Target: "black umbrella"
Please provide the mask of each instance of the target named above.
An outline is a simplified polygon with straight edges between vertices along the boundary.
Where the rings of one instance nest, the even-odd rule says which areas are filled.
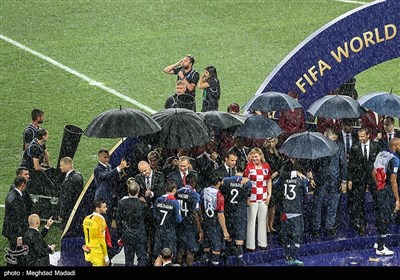
[[[287,110],[291,110],[297,108],[303,108],[303,106],[295,99],[289,95],[285,93],[275,92],[268,92],[255,96],[246,103],[243,108],[245,111],[252,110],[256,110],[264,112],[280,111]]]
[[[307,111],[313,115],[313,116],[330,118],[334,119],[349,118],[355,118],[359,117],[362,113],[359,103],[354,99],[348,96],[344,95],[327,95],[322,98],[317,100],[313,103],[312,103]]]
[[[260,138],[275,137],[281,134],[282,131],[278,124],[272,120],[260,115],[253,115],[248,117],[244,125],[238,127],[235,132],[233,136],[238,136],[256,139]]]
[[[207,128],[200,117],[196,113],[191,110],[179,108],[171,108],[155,113],[152,117],[161,127],[161,131],[156,136],[156,142],[154,145],[165,148],[187,148],[204,145],[210,141],[210,137]]]
[[[102,138],[113,138],[134,137],[141,136],[157,132],[161,130],[160,125],[152,119],[152,118],[141,111],[129,108],[124,109],[120,108],[103,112],[92,120],[85,130],[84,135],[91,137]]]
[[[198,114],[203,120],[206,126],[212,128],[219,128],[226,129],[230,127],[242,125],[244,124],[247,118],[247,117],[242,115],[225,112],[215,111],[209,111],[205,112],[199,112]]]
[[[400,118],[400,97],[391,93],[387,92],[375,92],[365,95],[357,100],[360,104],[360,105],[373,111],[379,114],[384,115]]]
[[[279,149],[279,151],[288,156],[292,158],[301,159],[315,159],[319,158],[333,155],[337,151],[338,147],[336,143],[327,137],[322,134],[318,132],[310,132],[306,131],[301,133],[296,133],[290,136],[282,145]]]

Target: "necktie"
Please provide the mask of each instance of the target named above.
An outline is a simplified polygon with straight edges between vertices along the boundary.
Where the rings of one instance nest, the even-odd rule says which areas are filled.
[[[393,137],[392,133],[388,133],[388,141],[389,143],[392,138]]]
[[[182,180],[184,186],[186,186],[186,176],[187,176],[186,172],[182,172],[183,175]]]
[[[148,175],[146,178],[146,189],[149,190],[150,190],[151,186],[150,178]]]
[[[346,134],[345,139],[346,137],[346,144],[345,142],[346,149],[346,153],[349,153],[350,151],[350,138],[349,134]]]
[[[233,168],[229,168],[229,175],[230,177],[234,176],[234,172]]]
[[[367,146],[365,143],[363,146],[363,152],[364,156],[368,161],[367,147]]]

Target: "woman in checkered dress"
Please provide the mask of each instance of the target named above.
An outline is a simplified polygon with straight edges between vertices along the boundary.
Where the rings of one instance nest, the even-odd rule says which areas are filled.
[[[254,251],[256,248],[255,244],[256,228],[256,219],[258,226],[257,232],[258,246],[260,250],[265,250],[267,246],[267,233],[266,231],[267,227],[266,223],[267,219],[268,204],[270,200],[272,187],[271,172],[270,165],[265,162],[264,155],[260,148],[253,148],[249,154],[249,162],[244,173],[244,176],[248,177],[252,183],[251,194],[248,202],[247,221],[247,228],[246,247],[248,251]]]

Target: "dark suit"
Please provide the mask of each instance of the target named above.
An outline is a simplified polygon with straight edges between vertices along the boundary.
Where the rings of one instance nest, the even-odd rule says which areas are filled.
[[[96,186],[95,199],[101,198],[105,200],[108,210],[105,215],[108,227],[110,227],[112,218],[113,217],[114,197],[115,190],[114,187],[118,179],[119,173],[117,168],[112,169],[111,165],[105,166],[99,162],[96,167],[94,171],[94,178]]]
[[[26,205],[26,201],[23,196],[22,197],[14,187],[8,194],[5,203],[5,213],[4,217],[2,235],[8,239],[9,245],[9,249],[14,252],[17,248],[17,238],[22,237],[28,228],[28,217],[30,213],[27,209]],[[14,266],[25,266],[25,256],[20,256],[16,258],[17,264]]]
[[[184,186],[180,170],[172,172],[168,176],[168,180],[171,181],[175,182],[177,185],[177,189],[184,187]],[[196,182],[198,177],[198,172],[194,170],[190,170],[189,172],[188,170],[188,174],[193,174],[196,178]]]
[[[167,158],[163,167],[162,168],[162,172],[164,175],[164,177],[168,177],[169,174],[175,171],[179,170],[179,165],[173,165],[173,161],[175,160],[179,160],[179,157],[177,156],[172,156]],[[193,169],[196,169],[196,161],[194,158],[190,157],[189,156],[189,160],[191,165]]]
[[[139,197],[144,197],[146,201],[149,208],[153,208],[155,202],[157,198],[165,194],[165,186],[164,188],[165,183],[164,174],[161,172],[152,170],[150,186],[150,191],[154,193],[153,197],[145,197],[146,187],[146,177],[141,173],[136,175],[135,178],[136,182],[140,185]],[[154,238],[155,228],[153,215],[153,211],[151,210],[146,224],[147,236],[147,250],[150,256],[152,256],[152,246]]]
[[[200,192],[203,189],[211,185],[211,177],[215,170],[215,166],[217,163],[211,160],[210,155],[203,153],[196,158],[196,166],[198,166],[197,170],[199,174],[198,175],[198,182],[197,184],[199,187],[198,191]]]
[[[146,202],[147,202],[149,207],[152,207],[158,197],[162,196],[165,192],[165,187],[164,189],[165,182],[164,175],[163,173],[158,171],[152,170],[150,189],[154,194],[154,196],[150,198],[151,197],[146,197],[145,196],[146,188],[146,177],[142,174],[141,173],[136,175],[135,178],[136,182],[140,185],[139,196],[140,197],[145,197]]]
[[[382,133],[382,139],[380,139],[378,143],[379,143],[381,150],[389,151],[390,150],[389,146],[388,135],[385,131],[383,132]],[[392,139],[395,138],[400,138],[400,131],[394,130],[394,134],[392,135]]]
[[[16,248],[17,237],[22,237],[28,228],[28,217],[30,213],[28,213],[23,196],[20,195],[16,189],[13,189],[7,196],[5,204],[5,213],[3,225],[2,235],[8,238],[10,245],[10,250],[15,250]]]
[[[133,197],[123,197],[118,203],[118,212],[116,221],[117,223],[118,237],[122,239],[124,243],[125,253],[125,266],[133,266],[135,253],[136,253],[138,260],[138,266],[143,266],[147,265],[147,258],[146,245],[147,241],[146,226],[149,216],[149,209],[146,203],[141,201],[137,198]]]
[[[244,149],[239,150],[237,146],[233,146],[229,151],[228,154],[230,151],[234,151],[236,154],[238,158],[237,159],[237,163],[241,161],[247,164],[248,162],[248,161],[247,157],[250,151],[251,150],[247,147],[242,148]]]
[[[50,261],[49,254],[53,252],[44,240],[44,237],[47,235],[48,229],[44,227],[41,232],[34,228],[29,228],[25,233],[23,239],[23,243],[29,247],[27,258],[27,266],[50,266]]]
[[[350,220],[353,226],[359,229],[365,229],[366,222],[365,219],[365,192],[368,186],[374,201],[376,201],[376,189],[372,174],[373,166],[377,155],[381,150],[378,143],[371,140],[369,140],[369,156],[367,161],[363,155],[362,146],[361,142],[358,142],[352,145],[350,153],[348,165],[347,180],[352,182],[352,189],[348,193],[348,202],[350,209]]]
[[[22,192],[25,203],[26,209],[28,213],[28,214],[32,214],[33,202],[31,198],[30,193],[27,188]],[[9,192],[11,192],[15,187],[15,185],[13,183],[10,187]]]
[[[351,143],[349,151],[346,151],[346,147],[345,136],[343,136],[343,131],[340,131],[338,138],[338,143],[343,143],[343,144],[345,148],[346,158],[348,161],[349,157],[352,144],[353,145],[359,141],[358,137],[358,133],[353,129],[354,130],[350,133]]]
[[[82,175],[78,172],[73,169],[64,180],[62,184],[59,198],[59,202],[60,210],[59,215],[63,220],[62,224],[62,228],[64,228],[67,221],[77,200],[83,189],[83,179]]]
[[[233,176],[236,174],[236,170],[235,166],[232,170],[232,173],[234,174],[229,174],[229,172],[227,168],[226,167],[225,163],[224,163],[218,167],[215,171],[215,173],[216,175],[221,177],[224,178],[228,177]]]

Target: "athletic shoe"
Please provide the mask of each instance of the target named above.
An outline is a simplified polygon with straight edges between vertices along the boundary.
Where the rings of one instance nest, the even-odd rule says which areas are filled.
[[[384,247],[383,250],[380,250],[376,249],[376,254],[382,256],[387,256],[394,255],[394,252],[390,250],[386,247]]]
[[[286,261],[286,264],[290,266],[304,266],[304,263],[302,261],[295,259],[297,260],[292,260]]]

